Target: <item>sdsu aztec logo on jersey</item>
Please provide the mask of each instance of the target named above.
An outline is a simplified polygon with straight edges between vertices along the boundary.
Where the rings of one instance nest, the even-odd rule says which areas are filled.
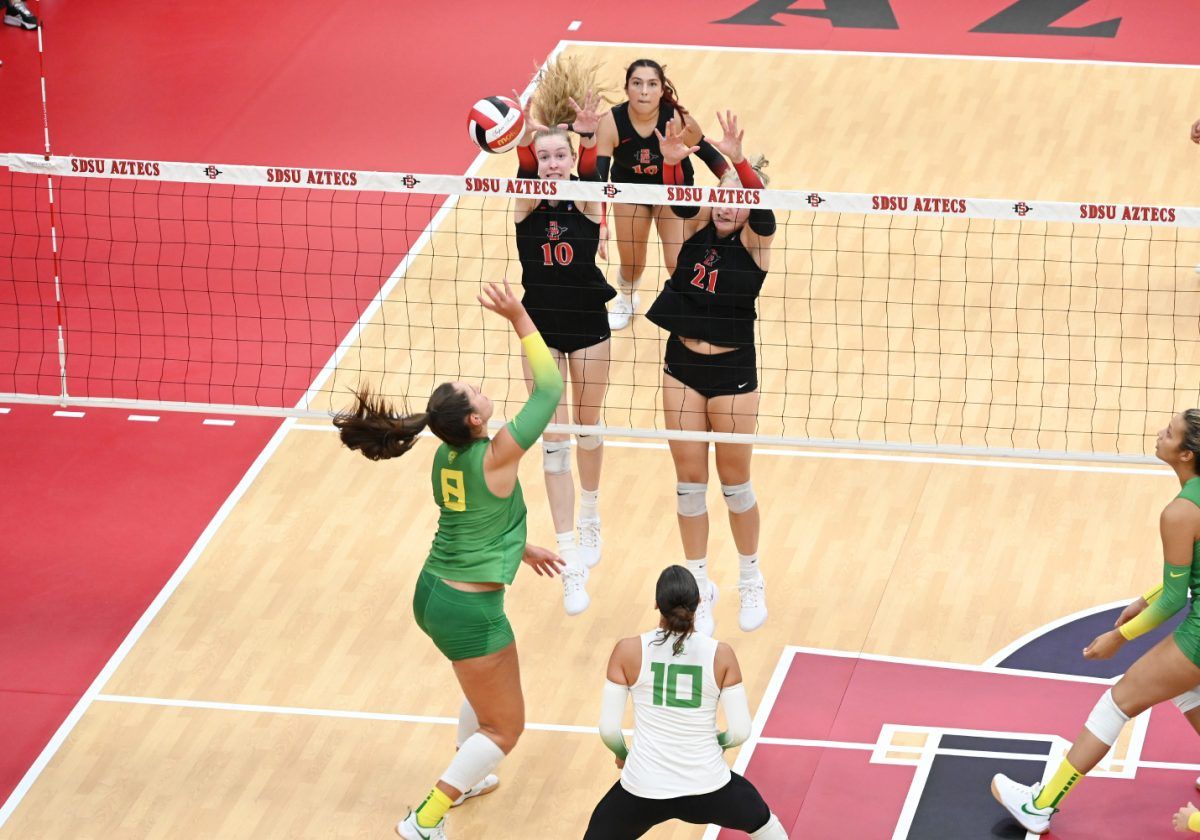
[[[548,239],[551,241],[559,241],[562,235],[566,233],[568,228],[560,226],[556,220],[551,220],[546,230]]]
[[[652,152],[649,148],[643,148],[638,150],[637,163],[640,165],[648,165],[653,163],[656,156]]]
[[[702,261],[703,265],[708,268],[713,268],[719,260],[720,256],[716,248],[709,248]]]

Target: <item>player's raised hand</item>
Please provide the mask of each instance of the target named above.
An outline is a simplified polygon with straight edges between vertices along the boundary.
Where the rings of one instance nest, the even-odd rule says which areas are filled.
[[[522,102],[520,95],[514,88],[512,92],[515,101],[521,104],[522,111],[524,119],[524,134],[520,143],[522,147],[532,142],[534,134],[538,132],[547,131],[548,127],[541,123],[533,116],[531,108],[532,99],[528,102]]]
[[[598,129],[601,115],[599,111],[602,99],[590,89],[585,96],[582,105],[573,98],[569,98],[569,103],[576,113],[574,121],[570,124],[561,124],[560,128],[572,130],[581,135],[594,135]]]
[[[736,165],[744,159],[742,144],[745,130],[739,130],[738,117],[727,109],[723,115],[717,111],[717,119],[723,131],[723,137],[712,145]]]
[[[494,283],[488,283],[484,285],[482,294],[477,295],[477,299],[485,308],[502,316],[512,323],[522,317],[527,317],[526,311],[520,300],[513,292],[506,278],[504,278],[501,286]]]
[[[688,146],[683,142],[681,129],[672,123],[667,123],[665,135],[656,128],[655,133],[659,141],[660,149],[665,165],[676,165],[689,155],[699,150],[698,146]]]

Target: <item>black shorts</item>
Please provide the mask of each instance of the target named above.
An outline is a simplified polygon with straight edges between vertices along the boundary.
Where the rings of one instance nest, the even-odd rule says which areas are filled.
[[[667,343],[663,368],[665,372],[706,398],[733,395],[753,392],[758,388],[756,350],[752,344],[719,354],[704,354],[693,351],[686,347],[678,335],[672,333]]]
[[[635,796],[624,789],[619,781],[612,786],[593,811],[583,840],[635,840],[655,826],[672,819],[700,825],[712,823],[722,827],[752,833],[764,827],[770,819],[771,811],[755,787],[742,776],[731,772],[731,779],[724,787],[706,794],[663,799],[648,799]]]
[[[543,309],[527,306],[527,312],[549,348],[568,354],[595,345],[610,338],[611,334],[606,307],[602,305],[597,309],[564,310],[558,309]]]

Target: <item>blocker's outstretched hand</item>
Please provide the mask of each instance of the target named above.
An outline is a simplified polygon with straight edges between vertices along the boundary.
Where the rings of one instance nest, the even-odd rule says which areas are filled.
[[[656,128],[655,133],[659,141],[660,149],[665,165],[676,165],[689,155],[698,151],[700,146],[688,146],[683,140],[683,131],[672,123],[667,123],[665,135]]]

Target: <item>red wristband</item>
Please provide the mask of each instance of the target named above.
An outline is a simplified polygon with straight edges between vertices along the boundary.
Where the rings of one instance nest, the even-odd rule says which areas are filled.
[[[517,147],[519,171],[530,171],[536,174],[538,167],[538,163],[532,144]]]
[[[684,182],[683,170],[681,164],[664,164],[663,169],[663,185],[682,185]]]
[[[585,148],[581,146],[580,151],[578,167],[579,175],[583,178],[592,178],[596,173],[596,153],[598,146],[595,145],[589,148]]]

